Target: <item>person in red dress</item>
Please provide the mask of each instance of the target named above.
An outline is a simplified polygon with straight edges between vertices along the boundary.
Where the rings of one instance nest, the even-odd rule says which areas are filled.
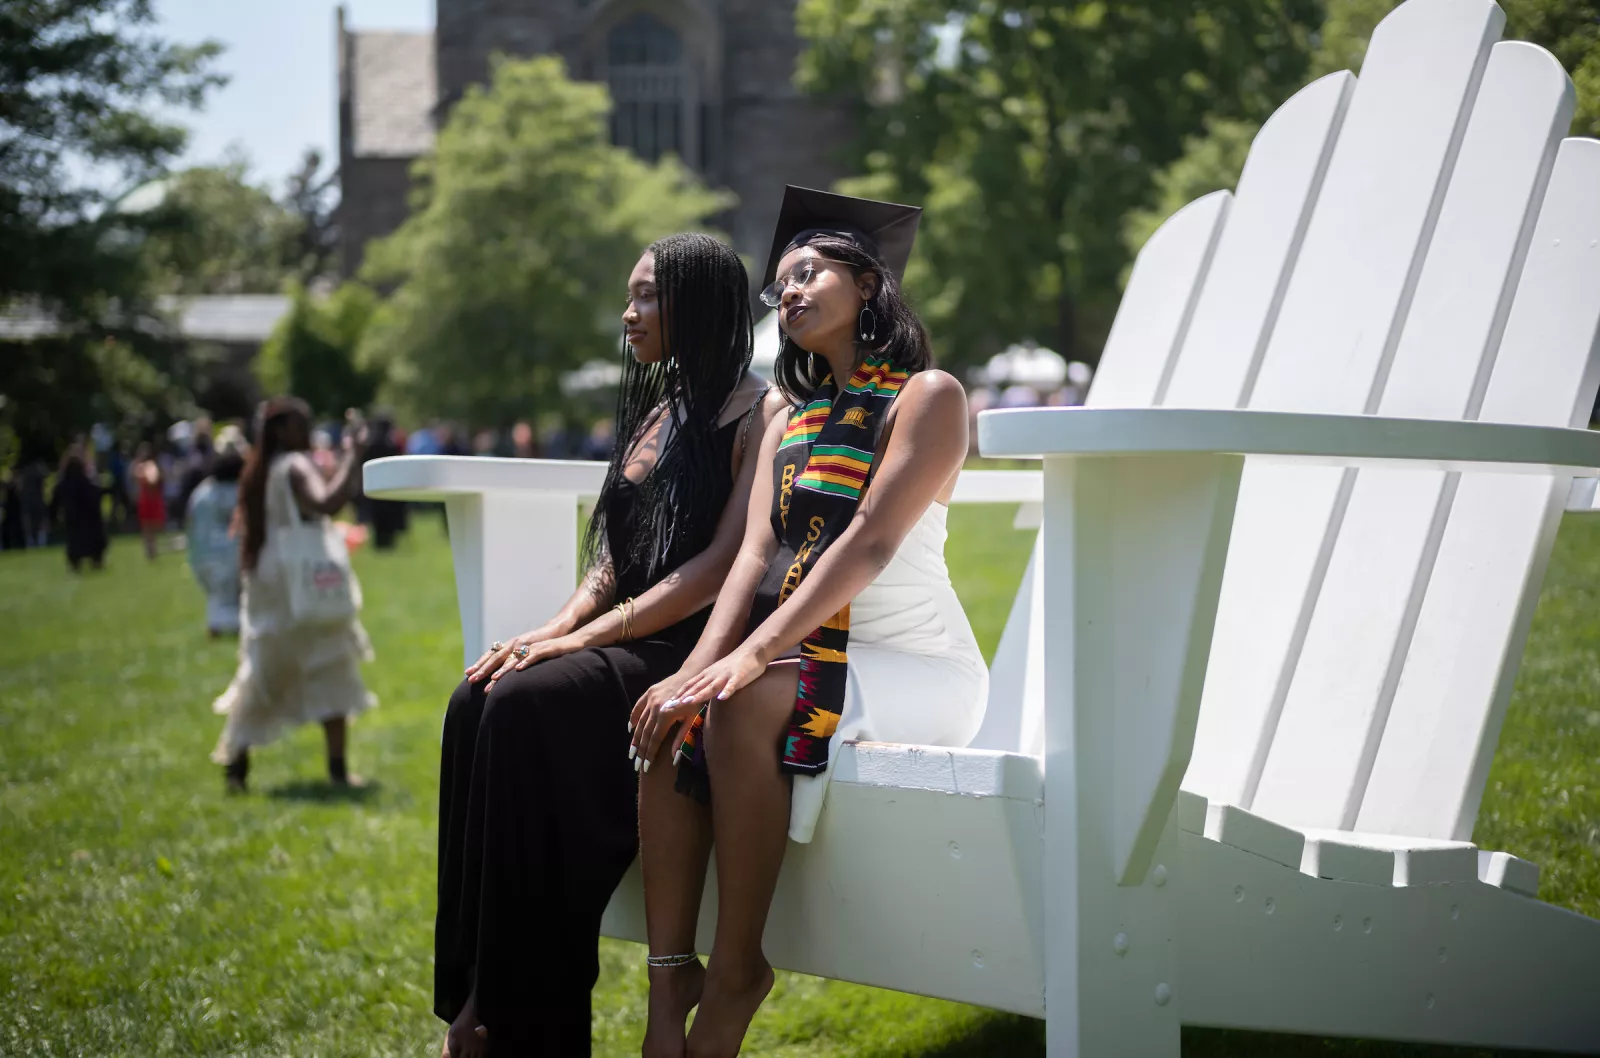
[[[132,478],[137,491],[136,510],[147,559],[156,559],[159,535],[166,526],[167,515],[163,489],[163,474],[148,442],[143,442],[137,449],[132,470]]]

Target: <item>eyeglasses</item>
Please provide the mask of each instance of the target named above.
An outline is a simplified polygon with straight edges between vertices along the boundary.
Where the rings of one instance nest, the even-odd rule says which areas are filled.
[[[770,308],[780,308],[786,288],[792,283],[798,289],[803,290],[812,282],[818,271],[815,265],[815,259],[807,259],[794,271],[787,276],[780,277],[761,291],[760,300]]]

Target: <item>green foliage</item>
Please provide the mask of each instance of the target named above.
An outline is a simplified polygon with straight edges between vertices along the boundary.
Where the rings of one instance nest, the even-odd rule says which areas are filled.
[[[1114,300],[1125,254],[1121,226],[1124,213],[1147,202],[1152,172],[1179,156],[1185,137],[1200,133],[1208,117],[1259,119],[1304,76],[1310,32],[1322,13],[1314,0],[1203,0],[1199,3],[1022,2],[999,5],[989,0],[803,0],[798,12],[800,30],[810,43],[799,68],[800,83],[811,92],[872,101],[861,112],[860,168],[868,177],[849,186],[926,204],[923,233],[906,285],[935,333],[943,359],[971,363],[1016,338],[1033,335],[1069,356],[1091,357]]]
[[[189,295],[279,292],[298,264],[300,222],[262,187],[249,182],[246,162],[235,158],[221,166],[189,168],[163,180],[161,203],[149,211],[143,253],[155,287],[160,293]]]
[[[1130,253],[1136,253],[1163,222],[1180,208],[1202,196],[1221,189],[1231,189],[1236,185],[1259,125],[1254,121],[1239,119],[1214,119],[1207,121],[1204,134],[1186,139],[1184,154],[1154,176],[1155,196],[1150,207],[1133,210],[1124,218],[1123,237]]]
[[[523,60],[497,59],[488,88],[470,88],[440,132],[434,156],[417,164],[421,187],[411,218],[393,235],[368,247],[363,279],[393,292],[380,308],[362,344],[363,361],[386,369],[389,398],[404,410],[501,425],[561,405],[559,374],[588,360],[617,356],[626,277],[646,244],[667,233],[703,228],[708,218],[731,204],[727,196],[705,190],[676,158],[648,165],[608,141],[609,98],[603,86],[571,82],[557,58]]]
[[[371,404],[380,383],[380,373],[357,362],[357,351],[379,301],[369,287],[348,281],[326,298],[318,301],[297,284],[290,287],[291,310],[282,318],[256,358],[255,371],[264,391],[271,393],[292,393],[307,401],[318,415],[336,416],[349,407],[363,408]]]
[[[124,305],[146,293],[136,242],[114,237],[128,219],[101,211],[108,197],[104,188],[83,178],[84,162],[92,163],[98,176],[113,174],[127,183],[148,180],[183,149],[186,131],[152,115],[154,105],[198,106],[207,91],[225,80],[210,70],[219,45],[178,46],[149,36],[143,29],[154,21],[150,0],[53,0],[0,4],[0,178],[0,309],[19,300],[34,302],[70,321],[104,321],[119,301]]]
[[[1572,75],[1579,97],[1570,133],[1581,136],[1600,136],[1600,4],[1592,0],[1499,0],[1507,15],[1506,38],[1532,41],[1550,50]],[[1124,226],[1124,239],[1130,252],[1136,252],[1167,217],[1202,194],[1236,185],[1259,120],[1209,121],[1204,134],[1186,139],[1182,156],[1156,176],[1157,197],[1147,208],[1130,213]],[[1341,70],[1358,70],[1373,30],[1400,0],[1330,0],[1310,63],[1307,81]]]
[[[1532,41],[1551,51],[1572,76],[1577,93],[1577,107],[1571,129],[1572,135],[1600,137],[1600,4],[1593,0],[1500,0],[1508,15],[1506,36]]]
[[[300,281],[307,284],[330,273],[333,256],[338,249],[338,230],[335,215],[339,175],[337,169],[323,173],[321,152],[314,148],[307,148],[299,167],[290,175],[282,205],[293,217],[293,235],[289,255]]]
[[[177,46],[149,35],[154,18],[150,0],[53,0],[0,4],[0,312],[43,313],[59,322],[59,332],[39,340],[0,346],[0,429],[20,438],[22,444],[48,452],[95,420],[144,425],[191,410],[189,393],[200,359],[150,333],[150,298],[157,292],[142,248],[152,217],[130,216],[105,207],[113,197],[106,185],[146,182],[182,151],[187,133],[154,113],[157,107],[199,106],[208,90],[225,80],[211,70],[219,45]]]
[[[228,799],[208,755],[222,722],[208,708],[236,665],[236,645],[204,637],[203,600],[174,553],[148,564],[130,539],[113,543],[106,574],[69,578],[57,550],[0,556],[0,819],[5,820],[0,886],[0,1053],[8,1055],[323,1055],[329,1058],[436,1053],[444,1026],[430,1015],[439,717],[462,660],[448,547],[434,519],[420,520],[394,554],[356,553],[377,660],[365,673],[383,705],[352,728],[351,763],[373,782],[363,796],[341,798],[322,781],[321,737],[314,724],[253,755],[251,796]],[[1592,776],[1600,750],[1600,523],[1568,520],[1563,526],[1480,813],[1478,839],[1539,862],[1544,899],[1592,916],[1600,913],[1600,791]],[[1041,1022],[939,1001],[782,972],[741,1053],[754,1058],[1038,1058],[1044,1054]],[[1011,512],[1000,507],[956,506],[950,511],[949,563],[957,591],[986,652],[997,640],[1033,534],[1010,529]],[[596,1056],[638,1056],[647,1003],[643,947],[606,940],[593,1007]],[[1185,1029],[1184,1055],[1216,1057],[1420,1058],[1464,1053],[1428,1047]],[[83,643],[94,643],[95,664],[81,664]]]
[[[190,364],[170,348],[142,348],[109,336],[94,339],[70,334],[17,343],[0,343],[0,393],[7,397],[0,409],[0,427],[15,431],[26,448],[53,455],[65,440],[86,431],[97,421],[143,427],[193,412],[186,372]]]

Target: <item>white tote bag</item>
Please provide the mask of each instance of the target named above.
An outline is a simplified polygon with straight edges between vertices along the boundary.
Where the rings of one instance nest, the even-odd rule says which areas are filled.
[[[303,519],[289,480],[288,466],[284,466],[277,476],[290,521],[288,525],[273,526],[269,531],[275,538],[271,541],[285,585],[291,616],[296,624],[315,624],[336,622],[354,617],[361,608],[360,591],[351,569],[349,553],[342,531],[327,518]]]

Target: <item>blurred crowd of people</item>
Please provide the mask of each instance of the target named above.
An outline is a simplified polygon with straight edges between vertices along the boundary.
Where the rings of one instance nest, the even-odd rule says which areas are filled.
[[[223,461],[223,482],[238,480],[235,464],[248,450],[245,423],[216,424],[203,417],[174,424],[163,437],[131,445],[117,440],[103,426],[75,440],[54,461],[35,451],[13,467],[0,468],[0,550],[36,548],[77,541],[80,557],[102,562],[109,534],[140,532],[147,557],[156,557],[164,534],[188,532],[192,501],[202,483],[214,475],[220,456],[233,449],[233,457]],[[587,429],[555,427],[539,435],[526,420],[506,429],[468,430],[456,424],[435,420],[408,432],[381,413],[373,418],[366,459],[405,454],[608,460],[614,443],[612,421],[604,418]],[[375,547],[388,548],[405,525],[404,506],[356,498],[358,519],[373,529]],[[328,421],[313,428],[311,459],[325,473],[332,472],[344,425]],[[222,492],[209,491],[205,507],[214,506]]]
[[[587,430],[565,426],[553,427],[540,436],[529,422],[521,420],[506,430],[484,429],[468,431],[458,425],[435,420],[406,433],[398,432],[399,452],[415,455],[467,455],[512,458],[532,458],[609,460],[614,444],[614,428],[611,418],[602,418]]]

